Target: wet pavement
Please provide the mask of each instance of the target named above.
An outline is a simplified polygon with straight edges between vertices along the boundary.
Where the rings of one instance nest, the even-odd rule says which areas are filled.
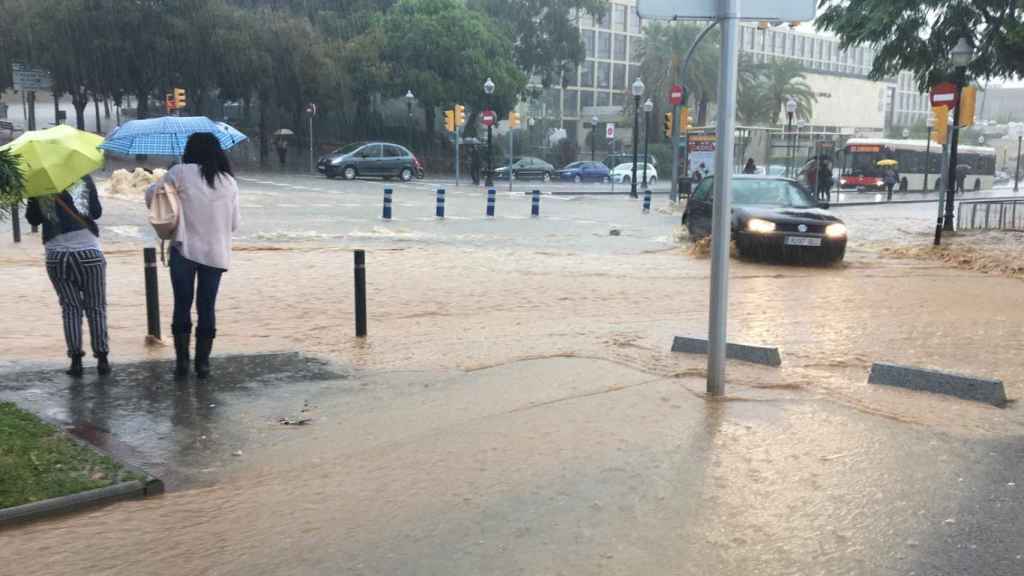
[[[217,392],[217,409],[196,411],[189,424],[174,424],[173,386],[159,386],[164,408],[147,417],[171,422],[167,432],[193,439],[197,428],[219,429],[219,411],[243,414],[266,429],[237,444],[243,455],[228,459],[218,485],[115,506],[0,534],[0,560],[31,574],[118,574],[129,568],[143,574],[558,574],[845,574],[1014,575],[1024,569],[1024,538],[1017,525],[1024,506],[1018,487],[1024,480],[1024,438],[968,438],[846,408],[792,391],[733,387],[725,400],[708,402],[700,396],[700,379],[659,377],[599,359],[551,358],[512,363],[467,373],[419,372],[357,375],[339,382],[281,383],[287,393],[260,384],[239,395]],[[269,423],[268,414],[296,406],[313,388],[316,416],[310,424],[292,429]]]

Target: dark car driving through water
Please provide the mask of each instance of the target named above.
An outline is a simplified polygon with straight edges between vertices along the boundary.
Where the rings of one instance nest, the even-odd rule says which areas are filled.
[[[820,262],[835,263],[844,259],[847,241],[847,228],[841,220],[826,210],[829,204],[817,202],[803,186],[793,180],[777,177],[754,175],[734,175],[732,181],[732,237],[741,256],[747,258],[772,258],[793,259],[803,262]],[[682,217],[682,221],[688,228],[691,239],[699,239],[710,235],[712,230],[713,190],[713,176],[704,179],[691,196]]]

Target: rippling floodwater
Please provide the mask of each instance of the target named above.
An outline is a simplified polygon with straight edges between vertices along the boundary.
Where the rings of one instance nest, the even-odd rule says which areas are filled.
[[[779,370],[729,364],[730,401],[706,403],[701,397],[704,358],[668,353],[672,336],[706,333],[708,264],[672,242],[678,214],[641,214],[637,202],[621,198],[543,199],[541,220],[529,220],[526,197],[502,197],[497,222],[484,221],[479,191],[449,195],[451,220],[436,222],[429,188],[398,192],[395,222],[377,220],[377,190],[310,191],[265,184],[247,187],[243,246],[222,287],[218,352],[243,352],[299,349],[351,367],[362,374],[356,388],[316,391],[317,419],[310,427],[283,431],[254,409],[237,420],[244,456],[210,461],[212,482],[204,487],[0,533],[0,562],[31,574],[601,574],[903,574],[1020,573],[1021,451],[1024,423],[1016,404],[1002,410],[944,398],[866,386],[867,369],[872,361],[898,362],[1002,378],[1012,399],[1022,395],[1024,295],[1018,280],[945,269],[937,264],[879,259],[877,246],[926,238],[934,206],[840,208],[854,235],[847,264],[834,269],[732,263],[730,340],[781,346],[785,365]],[[4,246],[0,259],[5,279],[0,308],[13,322],[0,337],[4,360],[55,360],[61,345],[57,313],[35,246]],[[167,349],[143,347],[144,314],[138,249],[141,212],[131,204],[110,199],[108,206],[111,328],[118,357],[170,357]],[[351,337],[351,254],[352,247],[369,248],[370,339]],[[161,277],[166,317],[170,285]]]

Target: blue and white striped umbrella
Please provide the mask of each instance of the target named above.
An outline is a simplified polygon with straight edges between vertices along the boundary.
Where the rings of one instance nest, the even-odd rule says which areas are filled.
[[[180,157],[183,153],[188,139],[192,134],[202,132],[211,133],[216,136],[225,151],[248,138],[243,133],[223,122],[215,122],[204,116],[188,117],[165,116],[165,117],[129,121],[118,128],[108,136],[100,148],[110,152],[125,155],[147,155]]]

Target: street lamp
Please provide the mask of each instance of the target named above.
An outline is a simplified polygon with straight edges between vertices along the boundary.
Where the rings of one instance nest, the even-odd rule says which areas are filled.
[[[485,185],[489,188],[494,186],[493,181],[493,165],[492,142],[492,132],[493,122],[488,124],[488,167],[485,181]],[[483,86],[484,91],[487,97],[488,108],[491,108],[493,94],[495,89],[495,85],[489,76]],[[491,112],[492,118],[494,115],[493,110]]]
[[[414,93],[410,90],[408,90],[405,96],[407,107],[409,127],[409,135],[408,140],[410,149],[413,147],[413,119],[412,108],[415,98]]]
[[[1014,192],[1019,192],[1019,181],[1021,169],[1020,165],[1021,163],[1021,151],[1022,139],[1024,139],[1024,123],[1015,123],[1012,127],[1012,132],[1018,137],[1018,151],[1014,177]]]
[[[596,129],[599,118],[596,114],[591,117],[592,124],[591,127],[592,153],[591,157],[592,162],[596,160],[596,144],[597,136]]]
[[[931,165],[930,158],[930,151],[931,137],[934,126],[934,115],[928,114],[926,121],[927,132],[926,147],[926,151],[924,171],[924,176],[923,191],[928,192],[928,179]]]
[[[910,135],[910,130],[906,128],[905,127],[902,131],[902,138],[904,139],[908,139]]]
[[[646,191],[648,185],[647,168],[649,161],[648,151],[650,122],[650,114],[655,106],[649,97],[643,105],[643,110],[645,114],[644,139],[644,154],[643,177],[643,184]]]
[[[973,50],[967,38],[961,37],[956,45],[950,53],[950,58],[955,70],[957,100],[954,112],[950,143],[948,172],[946,176],[946,202],[943,226],[937,227],[934,244],[940,245],[942,231],[952,231],[955,206],[955,195],[958,182],[957,174],[959,129],[962,97],[962,92],[966,82],[967,67],[973,58]]]
[[[789,132],[790,138],[789,156],[787,166],[787,175],[792,177],[792,161],[795,144],[793,142],[793,120],[798,106],[796,101],[791,95],[787,100],[785,106],[787,117],[787,131]]]
[[[634,115],[633,136],[632,140],[633,144],[633,159],[630,196],[634,198],[638,198],[637,187],[637,170],[638,154],[639,132],[639,120],[640,100],[645,90],[645,86],[640,77],[637,77],[631,87],[631,91],[634,98]]]

